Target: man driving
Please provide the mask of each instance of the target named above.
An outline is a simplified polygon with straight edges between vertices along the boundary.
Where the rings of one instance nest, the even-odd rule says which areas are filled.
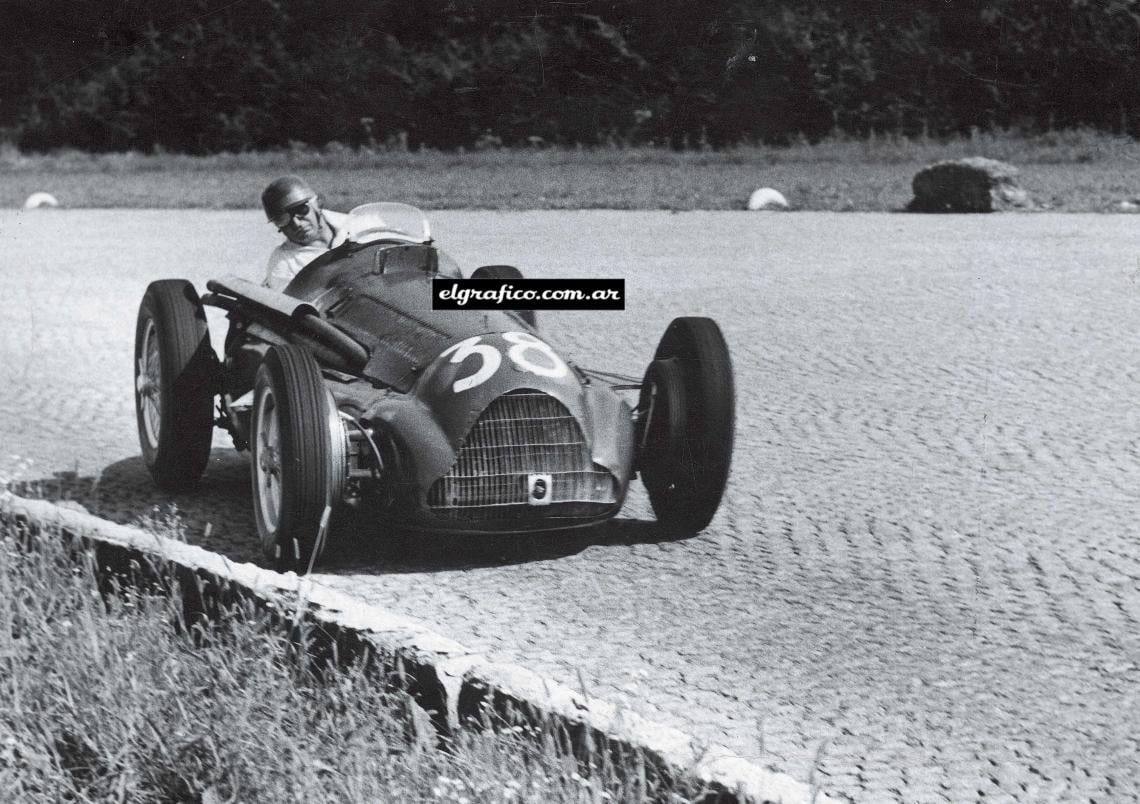
[[[297,273],[312,260],[329,250],[335,238],[348,216],[342,213],[322,209],[317,195],[303,179],[293,175],[286,175],[275,180],[266,187],[261,196],[262,205],[269,222],[273,223],[287,239],[276,247],[269,257],[264,285],[278,291],[283,290]]]

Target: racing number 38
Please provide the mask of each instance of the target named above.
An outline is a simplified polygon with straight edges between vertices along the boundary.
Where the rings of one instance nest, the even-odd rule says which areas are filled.
[[[550,346],[530,333],[520,332],[506,332],[499,336],[511,346],[506,351],[508,358],[517,369],[545,377],[557,379],[568,375],[568,366],[553,350]],[[502,362],[502,352],[494,345],[482,342],[483,335],[468,338],[453,345],[440,354],[441,358],[450,355],[450,363],[459,364],[472,356],[478,356],[481,361],[475,372],[456,380],[452,386],[453,392],[458,393],[477,387],[495,375]]]

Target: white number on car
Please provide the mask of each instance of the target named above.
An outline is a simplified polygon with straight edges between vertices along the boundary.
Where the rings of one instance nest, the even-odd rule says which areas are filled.
[[[496,373],[501,363],[502,358],[500,352],[492,346],[479,343],[482,336],[473,336],[449,347],[441,353],[441,357],[453,353],[450,362],[456,364],[462,363],[466,358],[472,355],[479,355],[482,359],[479,369],[474,373],[466,377],[456,380],[453,385],[453,392],[458,393],[480,385]]]
[[[558,379],[568,374],[568,366],[553,350],[549,345],[529,333],[521,332],[502,333],[502,338],[512,345],[507,351],[507,356],[518,369],[541,376]],[[474,354],[482,358],[478,369],[473,373],[454,382],[452,388],[454,393],[460,393],[480,385],[496,374],[502,362],[502,355],[496,347],[481,342],[482,336],[473,336],[453,345],[441,353],[440,357],[451,355],[449,363],[459,364]],[[528,353],[536,353],[543,361],[537,364]]]
[[[503,339],[514,344],[508,351],[508,356],[515,365],[521,369],[540,376],[555,378],[560,378],[566,375],[568,371],[568,367],[548,345],[531,334],[523,332],[509,332],[502,335]],[[526,356],[528,351],[537,352],[549,361],[550,365],[541,365],[534,363]]]

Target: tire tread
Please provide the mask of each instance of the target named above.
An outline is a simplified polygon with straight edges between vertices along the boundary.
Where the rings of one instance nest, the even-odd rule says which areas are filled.
[[[146,320],[154,320],[159,343],[159,357],[163,368],[162,413],[158,449],[151,450],[144,433],[140,407],[136,398],[139,434],[148,468],[157,485],[167,490],[177,490],[197,481],[204,471],[209,458],[213,427],[212,349],[204,311],[194,286],[186,280],[157,280],[149,285],[140,305],[136,329],[135,361],[139,360]]]
[[[282,495],[277,534],[263,544],[267,557],[275,561],[278,569],[305,572],[320,555],[324,546],[317,543],[321,520],[326,506],[337,502],[330,499],[332,478],[332,449],[327,424],[327,394],[319,366],[311,353],[303,347],[289,344],[276,346],[267,353],[263,366],[274,394],[281,433]],[[258,492],[254,478],[255,505]]]
[[[654,510],[660,520],[685,532],[698,532],[708,525],[719,506],[729,474],[735,427],[735,391],[732,368],[727,345],[719,326],[711,319],[702,317],[681,317],[673,320],[662,337],[655,355],[655,361],[675,361],[684,379],[686,412],[685,417],[685,435],[666,468],[647,466],[642,470]],[[667,485],[652,477],[656,473],[668,476],[677,486],[670,494],[661,490]]]

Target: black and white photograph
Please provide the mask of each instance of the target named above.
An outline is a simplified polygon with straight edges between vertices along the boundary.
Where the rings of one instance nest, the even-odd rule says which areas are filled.
[[[1140,31],[1139,0],[9,0],[0,6],[0,802],[438,802],[452,804],[975,804],[1140,801]]]

